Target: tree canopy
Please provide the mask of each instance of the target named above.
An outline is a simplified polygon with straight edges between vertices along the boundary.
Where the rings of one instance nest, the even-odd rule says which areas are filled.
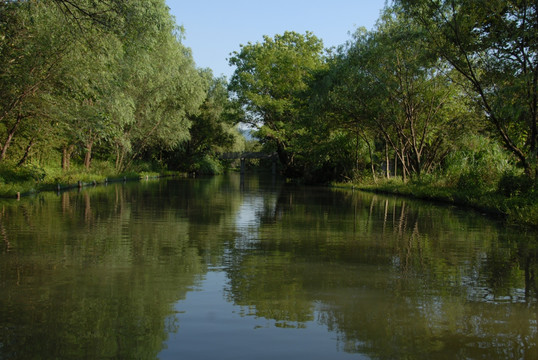
[[[132,169],[139,164],[192,172],[219,172],[219,153],[244,149],[245,141],[236,127],[240,122],[255,128],[255,136],[265,151],[277,153],[284,176],[316,182],[402,176],[403,180],[439,175],[449,178],[448,185],[464,187],[475,174],[487,179],[484,166],[497,156],[496,180],[485,180],[490,188],[504,176],[523,176],[534,182],[538,169],[538,107],[537,4],[519,0],[395,1],[385,8],[373,30],[357,29],[348,42],[334,49],[325,49],[322,40],[309,31],[303,34],[289,31],[240,46],[228,59],[235,70],[230,79],[214,78],[210,69],[197,69],[190,50],[182,44],[183,29],[177,26],[164,0],[122,2],[117,0],[45,1],[3,1],[0,8],[0,163],[43,166],[54,163],[68,171],[72,162],[91,170],[94,160],[109,164],[117,173]],[[474,145],[492,143],[486,155],[466,156]]]
[[[259,129],[259,135],[264,141],[268,141],[276,148],[281,162],[288,174],[294,173],[294,157],[290,149],[292,140],[297,134],[299,117],[304,114],[305,104],[302,100],[302,94],[308,90],[310,82],[316,72],[324,67],[323,52],[323,42],[308,31],[305,35],[294,32],[286,32],[282,35],[277,35],[273,38],[265,36],[263,43],[251,43],[241,46],[240,52],[234,52],[230,60],[230,64],[237,67],[230,81],[230,89],[236,94],[238,101],[244,105],[247,115],[245,121]]]
[[[164,0],[120,2],[115,0],[85,1],[44,0],[46,1],[0,2],[0,93],[0,161],[23,164],[32,161],[40,163],[54,161],[68,169],[72,157],[77,159],[89,169],[93,158],[114,162],[117,171],[128,170],[139,159],[154,159],[156,153],[176,151],[191,138],[191,127],[211,89],[212,79],[197,69],[189,49],[182,44],[183,29],[177,26]]]
[[[518,0],[503,1],[499,0],[493,1],[478,0],[468,1],[414,1],[400,0],[406,15],[427,29],[428,42],[437,54],[450,63],[450,65],[464,77],[471,93],[485,113],[496,135],[507,149],[515,155],[528,175],[537,171],[538,127],[537,123],[538,87],[538,3]]]
[[[325,52],[320,41],[311,32],[304,35],[288,32],[257,43],[248,43],[232,54],[230,64],[237,67],[229,86],[247,112],[247,122],[258,127],[258,137],[279,152],[287,176],[314,177],[314,181],[341,180],[365,176],[368,171],[374,180],[378,177],[402,176],[404,180],[454,171],[454,153],[463,153],[476,144],[488,139],[503,146],[508,151],[496,154],[500,172],[518,173],[521,168],[529,179],[536,179],[537,163],[537,116],[538,82],[536,44],[537,11],[536,4],[523,1],[413,1],[399,0],[386,7],[373,30],[358,29],[347,43]],[[451,181],[452,186],[459,176],[485,175],[462,160],[463,164]]]

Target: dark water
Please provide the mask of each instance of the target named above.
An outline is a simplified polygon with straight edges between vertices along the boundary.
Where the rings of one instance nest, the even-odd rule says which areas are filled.
[[[293,187],[274,180],[231,175],[222,177],[119,184],[57,194],[49,193],[0,205],[0,359],[457,359],[538,359],[537,308],[537,233],[509,226],[474,211],[346,190]]]

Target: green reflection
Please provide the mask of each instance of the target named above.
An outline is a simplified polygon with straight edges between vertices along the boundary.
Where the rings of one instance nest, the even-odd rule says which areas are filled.
[[[92,358],[154,359],[159,353],[168,334],[179,326],[172,313],[173,305],[195,286],[207,269],[206,259],[217,258],[222,252],[216,245],[223,217],[231,215],[236,204],[226,195],[215,195],[218,180],[204,182],[188,182],[181,185],[164,183],[118,184],[76,192],[65,192],[59,195],[41,194],[34,198],[3,205],[0,215],[0,235],[4,246],[0,255],[0,358],[19,359]],[[199,222],[205,222],[203,231],[197,229]],[[220,207],[226,210],[205,214]]]
[[[375,359],[538,358],[537,327],[536,232],[510,227],[473,211],[359,192],[288,186],[272,178],[230,176],[120,184],[57,194],[46,194],[0,205],[0,358],[15,359],[84,358],[118,358],[157,359],[172,331],[181,339],[181,318],[174,313],[180,306],[190,290],[201,290],[205,273],[215,268],[226,273],[223,300],[238,305],[241,316],[270,319],[275,332],[317,326],[330,330],[340,351],[364,354]],[[224,337],[225,343],[241,342],[240,338],[208,333],[203,335],[211,343],[211,336]],[[211,351],[205,348],[188,351]]]
[[[248,314],[276,320],[280,324],[301,327],[313,319],[339,334],[341,350],[367,354],[377,359],[482,358],[537,358],[536,267],[536,234],[516,232],[471,211],[367,194],[321,189],[283,188],[270,212],[264,214],[262,223],[249,247],[236,247],[228,271],[229,277],[228,298],[248,309]]]

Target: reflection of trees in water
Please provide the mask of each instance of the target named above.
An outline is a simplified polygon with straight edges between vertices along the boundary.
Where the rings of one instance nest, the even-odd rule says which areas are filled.
[[[227,273],[230,279],[227,295],[230,300],[249,309],[249,314],[300,327],[313,318],[339,334],[340,343],[345,351],[366,353],[376,358],[431,358],[480,357],[507,358],[536,355],[536,290],[534,276],[536,249],[530,247],[532,236],[516,239],[505,229],[473,212],[461,216],[461,210],[368,194],[283,187],[274,206],[263,212],[257,242],[248,247],[233,250]]]
[[[60,193],[58,198],[52,194],[41,194],[32,199],[28,198],[12,206],[5,206],[0,216],[0,236],[11,245],[0,254],[0,283],[2,287],[0,298],[0,358],[39,358],[45,354],[47,358],[156,358],[168,333],[177,329],[178,324],[171,312],[173,305],[187,293],[206,270],[205,259],[221,257],[224,245],[216,245],[231,235],[221,237],[223,218],[237,206],[229,196],[215,194],[214,188],[224,185],[209,181],[183,184],[117,184],[86,190]],[[199,216],[204,216],[205,226],[201,222]],[[223,208],[227,211],[214,211]]]
[[[514,234],[472,212],[460,217],[462,211],[369,194],[283,185],[277,195],[254,178],[231,177],[154,184],[114,185],[84,191],[61,193],[59,199],[48,193],[3,208],[0,214],[0,238],[4,245],[0,254],[0,283],[5,295],[0,295],[0,357],[36,357],[45,353],[59,356],[152,358],[158,353],[167,334],[179,325],[170,314],[172,304],[180,300],[206,271],[207,264],[225,267],[229,281],[226,287],[226,298],[243,307],[244,313],[274,320],[277,326],[303,328],[311,320],[325,325],[337,334],[341,348],[347,351],[367,353],[375,358],[536,357],[536,245],[531,234]],[[236,227],[235,217],[243,202],[250,197],[259,198],[262,206],[256,208],[256,229],[250,233]],[[246,247],[239,242],[252,235]]]

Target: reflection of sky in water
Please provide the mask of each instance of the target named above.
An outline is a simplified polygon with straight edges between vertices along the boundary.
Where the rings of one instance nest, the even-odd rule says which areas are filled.
[[[245,196],[243,202],[240,207],[237,213],[236,218],[236,226],[239,231],[243,230],[246,228],[259,227],[260,222],[258,216],[259,212],[263,210],[264,204],[264,199],[260,196]]]
[[[235,243],[237,248],[248,248],[250,244],[258,239],[258,230],[260,225],[260,221],[258,215],[259,210],[263,209],[264,203],[264,198],[257,196],[245,196],[243,201],[237,213],[235,221],[235,226],[237,233],[237,237]]]
[[[236,244],[236,248],[249,247],[249,244],[251,244],[259,239],[259,230],[261,223],[261,215],[268,209],[273,209],[276,205],[276,198],[269,198],[253,194],[245,194],[243,201],[236,214],[235,219],[235,228],[237,233]],[[270,204],[267,203],[269,200]]]
[[[170,332],[163,351],[157,357],[162,360],[171,359],[359,359],[368,359],[367,356],[339,351],[337,334],[329,332],[326,327],[313,321],[307,322],[304,328],[281,328],[274,326],[276,321],[249,315],[247,309],[226,301],[224,287],[227,281],[226,272],[208,272],[199,290],[188,293],[186,299],[175,304],[177,332]]]

